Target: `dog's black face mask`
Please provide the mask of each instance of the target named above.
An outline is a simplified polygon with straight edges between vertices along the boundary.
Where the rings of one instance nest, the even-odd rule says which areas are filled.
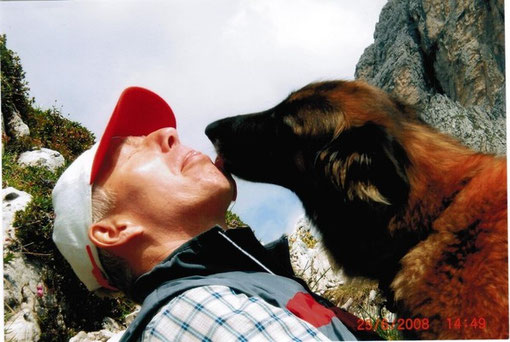
[[[206,129],[206,134],[213,143],[219,155],[223,160],[225,170],[241,178],[252,181],[286,185],[288,178],[295,178],[289,174],[288,165],[292,165],[291,150],[296,141],[289,128],[283,125],[273,109],[264,112],[237,116],[220,120],[210,124]],[[280,138],[278,143],[276,137]]]
[[[325,99],[317,99],[289,103],[285,101],[273,108],[263,112],[226,118],[212,123],[207,126],[205,133],[214,144],[219,156],[223,159],[225,169],[237,176],[250,181],[270,183],[284,186],[295,191],[297,186],[301,186],[311,181],[310,175],[317,151],[330,140],[332,133],[322,129],[308,139],[301,133],[303,124],[299,118],[299,111],[305,110],[314,112],[318,117],[328,114],[322,110],[328,107]],[[323,126],[319,124],[313,127]]]

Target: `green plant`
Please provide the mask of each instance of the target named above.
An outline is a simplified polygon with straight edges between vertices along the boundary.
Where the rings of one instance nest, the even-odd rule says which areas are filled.
[[[14,259],[15,255],[12,251],[8,250],[6,251],[4,251],[3,260],[3,264],[5,265],[9,263]]]
[[[227,211],[225,219],[226,223],[229,228],[235,228],[246,227],[246,224],[240,219],[238,215],[234,213],[229,210],[230,211]]]

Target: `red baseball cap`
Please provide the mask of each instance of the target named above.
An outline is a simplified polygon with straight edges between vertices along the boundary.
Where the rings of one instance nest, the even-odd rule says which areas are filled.
[[[144,88],[138,87],[129,87],[123,91],[112,114],[101,139],[93,162],[91,173],[90,183],[93,183],[99,171],[106,154],[112,138],[118,136],[138,136],[147,135],[159,129],[166,127],[172,127],[176,128],[176,120],[173,112],[169,105],[158,95]]]

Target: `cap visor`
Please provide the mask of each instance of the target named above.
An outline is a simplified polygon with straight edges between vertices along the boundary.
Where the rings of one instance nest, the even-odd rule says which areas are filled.
[[[147,135],[161,128],[168,127],[176,127],[176,122],[175,117],[171,108],[161,97],[149,90],[139,87],[130,87],[123,91],[112,114],[98,146],[94,159],[91,172],[90,185],[94,182],[106,156],[112,137],[121,136],[138,136]]]

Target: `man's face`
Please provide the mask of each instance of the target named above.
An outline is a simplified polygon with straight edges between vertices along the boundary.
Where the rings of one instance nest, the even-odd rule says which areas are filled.
[[[114,138],[105,162],[95,183],[113,192],[116,198],[113,213],[126,212],[152,224],[177,228],[192,219],[194,223],[211,224],[224,222],[225,213],[232,199],[235,185],[230,175],[226,175],[213,164],[209,157],[182,145],[174,128],[162,128],[146,136]]]

